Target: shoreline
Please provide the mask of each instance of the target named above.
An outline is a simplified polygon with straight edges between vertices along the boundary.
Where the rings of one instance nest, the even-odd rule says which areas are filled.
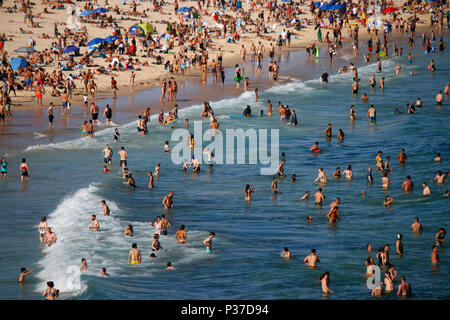
[[[121,114],[126,121],[117,121],[117,116],[112,118],[119,126],[136,120],[137,114],[141,113],[146,106],[150,106],[152,115],[161,110],[166,112],[172,109],[175,104],[179,104],[179,110],[207,101],[214,101],[230,97],[235,97],[245,92],[242,87],[238,89],[234,86],[226,83],[222,88],[219,83],[213,84],[209,74],[206,83],[202,82],[200,68],[196,69],[182,76],[176,75],[179,89],[177,102],[163,103],[159,101],[160,87],[155,84],[149,86],[141,83],[135,84],[135,90],[131,91],[128,85],[123,87],[117,92],[117,100],[112,99],[112,89],[104,89],[96,95],[95,102],[99,107],[101,114],[106,103],[112,104],[113,114]],[[55,103],[55,111],[59,109],[60,97],[52,97],[52,100],[47,101],[42,108],[37,108],[33,101],[29,101],[17,109],[14,104],[15,123],[4,125],[0,133],[0,148],[8,150],[7,154],[23,151],[34,143],[45,132],[46,142],[52,143],[53,138],[66,140],[73,139],[79,130],[65,125],[47,130],[46,106],[51,102]],[[281,52],[276,49],[274,61],[286,63],[280,65],[279,80],[275,83],[267,78],[267,65],[270,60],[266,52],[263,62],[263,70],[256,80],[249,77],[254,74],[244,72],[250,79],[250,92],[257,86],[260,92],[274,86],[297,80],[308,80],[313,78],[304,75],[310,71],[307,65],[308,60],[297,62],[288,61],[290,54],[306,56],[305,46],[299,43],[294,45],[282,47]],[[332,67],[328,62],[328,54],[325,53],[326,63],[320,63],[321,68],[324,68],[332,74],[339,69],[339,62],[347,63],[352,62],[342,59],[342,54],[347,50],[351,53],[351,49],[346,48],[350,43],[349,38],[343,37],[343,48],[333,60]],[[81,120],[76,127],[81,125],[83,119],[90,119],[86,114],[72,113],[76,109],[83,111],[83,105],[82,93],[73,96],[71,113],[64,117],[61,122],[68,122],[70,117]],[[226,81],[232,78],[235,64],[241,64],[240,54],[227,56],[223,64],[225,69]],[[369,38],[367,29],[360,29],[359,42],[363,44],[359,54],[353,61],[356,67],[364,66],[369,63],[361,60],[361,52],[365,52],[365,44]],[[404,34],[394,31],[389,44],[396,40],[397,44],[406,41]],[[288,76],[281,71],[291,64],[301,73],[295,73],[295,77]],[[416,31],[416,38],[423,32],[429,31],[431,27],[424,25],[418,25]],[[326,42],[312,41],[321,49],[328,46]],[[32,122],[26,118],[31,112],[36,113]],[[134,102],[136,97],[140,98],[145,95],[145,102]],[[167,73],[166,79],[175,79],[175,74]],[[128,98],[129,102],[119,106],[116,104]],[[251,61],[246,60],[246,70]],[[59,112],[55,112],[56,118],[60,117]],[[319,55],[323,59],[323,49]],[[107,127],[97,127],[100,131]],[[266,77],[265,81],[260,79]],[[449,33],[444,31],[444,35]],[[18,132],[13,131],[18,128]]]

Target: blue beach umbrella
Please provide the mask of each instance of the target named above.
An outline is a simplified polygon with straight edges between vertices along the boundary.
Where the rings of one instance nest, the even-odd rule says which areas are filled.
[[[34,48],[28,47],[21,47],[19,48],[13,51],[16,51],[14,52],[25,53],[32,53],[37,52]]]
[[[192,11],[192,8],[187,7],[184,7],[180,8],[176,11],[179,12],[188,12]]]
[[[69,45],[71,46],[68,46],[61,51],[64,53],[79,52],[79,48],[73,45]]]
[[[99,38],[95,38],[91,40],[87,43],[87,46],[90,46],[95,45],[100,43],[105,42],[105,39]]]
[[[330,10],[334,10],[332,11],[336,10],[340,10],[344,8],[345,6],[341,4],[336,4],[338,5],[333,5],[328,9]]]
[[[90,15],[94,14],[94,12],[92,11],[86,10],[80,13],[81,16]]]
[[[19,68],[23,68],[22,69],[28,65],[28,63],[26,59],[24,58],[12,58],[10,64],[12,69],[14,70],[18,70]]]
[[[93,10],[94,13],[104,13],[108,12],[108,10],[104,8],[100,7]]]
[[[332,5],[326,4],[320,7],[320,8],[322,11],[329,10],[331,6]]]
[[[112,35],[107,37],[103,40],[106,42],[110,42],[114,41],[118,39],[118,37],[114,35]]]

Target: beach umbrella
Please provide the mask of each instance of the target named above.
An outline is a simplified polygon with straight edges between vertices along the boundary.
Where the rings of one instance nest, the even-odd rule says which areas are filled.
[[[326,4],[320,7],[320,8],[322,11],[329,10],[331,6],[332,5]]]
[[[180,8],[176,11],[179,12],[188,12],[192,11],[192,8],[187,7],[184,7]]]
[[[140,36],[145,34],[145,32],[141,27],[137,25],[132,25],[134,26],[130,27],[129,32],[130,33],[135,36]]]
[[[398,11],[398,9],[394,7],[388,7],[383,10],[381,11],[384,13],[390,13]]]
[[[99,38],[95,38],[91,40],[87,43],[87,46],[90,46],[95,45],[100,43],[105,42],[105,39]]]
[[[18,70],[19,68],[23,68],[22,69],[28,65],[28,63],[26,59],[24,58],[12,58],[10,64],[12,69],[14,70]]]
[[[118,39],[118,37],[114,35],[111,35],[107,37],[103,40],[106,42],[112,42]]]
[[[86,10],[82,12],[81,11],[80,15],[84,16],[87,15],[91,15],[95,13],[92,11]]]
[[[73,45],[69,45],[71,46],[68,46],[61,51],[64,53],[79,52],[79,48]]]
[[[314,6],[316,7],[320,7],[322,4],[322,2],[314,2]]]
[[[143,24],[138,24],[139,27],[143,30],[144,30],[145,35],[146,34],[151,33],[153,32],[153,28],[152,24],[148,23],[141,23]]]
[[[293,0],[283,0],[281,1],[286,3],[288,2],[291,2]]]
[[[14,52],[25,53],[32,53],[37,52],[34,48],[28,47],[21,47],[19,48],[13,51],[16,51]]]
[[[94,13],[104,13],[108,12],[108,10],[104,8],[100,7],[93,10]]]
[[[344,8],[345,6],[341,4],[337,4],[339,5],[333,5],[328,9],[331,10],[340,10]]]

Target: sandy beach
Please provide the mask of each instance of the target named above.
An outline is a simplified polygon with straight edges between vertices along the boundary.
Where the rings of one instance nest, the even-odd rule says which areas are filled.
[[[292,14],[293,24],[288,26],[269,15],[269,11],[263,3],[254,4],[250,2],[242,2],[242,10],[232,10],[228,7],[224,12],[214,4],[199,9],[199,4],[193,1],[184,1],[179,4],[168,0],[162,7],[155,7],[151,2],[136,2],[135,6],[129,1],[125,4],[118,0],[91,3],[84,1],[62,4],[52,2],[30,3],[34,22],[24,24],[24,13],[20,4],[9,0],[4,2],[0,15],[9,22],[1,28],[6,40],[3,45],[3,51],[8,59],[22,57],[34,61],[39,58],[39,54],[50,48],[58,48],[58,40],[64,48],[75,43],[74,39],[85,43],[94,38],[105,38],[116,33],[112,23],[117,23],[116,27],[125,33],[125,40],[136,39],[136,54],[132,56],[135,75],[134,88],[130,87],[131,70],[110,70],[111,60],[116,58],[124,64],[130,56],[112,52],[102,56],[95,53],[90,57],[91,61],[81,69],[61,70],[61,64],[69,62],[71,54],[48,55],[49,62],[33,64],[49,75],[62,74],[59,85],[54,87],[59,91],[58,96],[51,96],[52,86],[44,85],[42,107],[38,107],[35,90],[16,90],[17,96],[11,93],[12,101],[11,109],[16,118],[8,121],[4,128],[0,144],[4,146],[13,144],[4,141],[13,126],[19,124],[19,130],[11,130],[20,135],[29,134],[40,130],[36,121],[26,121],[31,111],[35,114],[34,118],[44,113],[50,102],[54,103],[56,110],[61,109],[61,93],[66,89],[65,78],[73,76],[73,87],[70,102],[73,109],[82,106],[85,93],[82,77],[74,75],[82,71],[92,70],[96,88],[95,97],[89,96],[89,103],[112,98],[111,77],[117,79],[117,97],[130,97],[144,90],[160,87],[161,79],[178,81],[179,90],[178,99],[185,99],[182,103],[178,103],[180,108],[209,99],[228,94],[239,94],[243,89],[218,87],[212,90],[206,84],[211,82],[211,60],[217,61],[219,48],[223,56],[222,65],[230,70],[237,64],[241,64],[255,58],[251,54],[251,44],[264,46],[264,63],[262,72],[266,72],[269,48],[273,45],[277,58],[283,51],[302,50],[311,45],[322,48],[328,45],[327,41],[319,42],[312,12],[308,3],[294,3],[291,7],[297,10]],[[179,7],[195,8],[203,25],[208,31],[208,71],[204,82],[201,68],[195,64],[184,70],[167,70],[163,64],[155,64],[157,55],[161,56],[163,62],[174,62],[177,55],[182,55],[179,38],[173,36],[168,40],[157,37],[168,31],[168,23],[182,23],[189,24],[193,19],[187,18],[186,13],[175,13],[175,4]],[[239,28],[239,38],[232,42],[233,36],[220,34],[219,29],[222,17],[233,20],[243,16],[243,12],[250,12],[253,20],[258,12],[264,12],[267,29],[265,33],[258,33],[254,24]],[[142,36],[126,34],[132,26],[141,23],[150,23],[152,27],[152,36],[164,46],[168,44],[173,47],[166,54],[156,49],[149,54],[148,47],[144,47]],[[133,103],[117,106],[113,104],[114,111],[138,114],[148,105],[153,110],[169,111],[176,102],[161,103],[158,98],[158,89],[152,90],[151,99],[144,106]],[[363,44],[370,36],[359,17],[350,19],[342,31],[342,39],[343,43],[351,41],[351,34],[346,34],[356,26],[360,26],[359,39]],[[279,48],[276,41],[284,29],[291,31],[290,43]],[[96,8],[105,8],[109,12],[96,14],[102,16],[82,15],[90,5]],[[430,28],[426,25],[427,15],[419,15],[420,20],[417,25],[417,34]],[[30,55],[14,52],[16,48],[31,46],[38,52]],[[82,46],[75,60],[85,56],[94,46]],[[204,91],[191,93],[188,82],[197,84]],[[399,16],[405,20],[411,17],[413,12],[408,10]],[[332,33],[324,20],[322,34]],[[392,21],[392,16],[388,14],[379,16],[384,21]],[[289,77],[280,74],[278,82],[289,81]],[[24,77],[17,74],[16,83],[24,83]],[[392,37],[399,39],[404,35],[394,31]],[[401,1],[396,1],[392,4],[400,9]],[[250,82],[254,86],[254,75],[249,74]],[[197,36],[190,39],[194,44],[198,39],[198,31]],[[67,40],[60,35],[66,32],[69,36]],[[284,10],[291,3],[281,3]],[[333,66],[325,65],[329,72]],[[54,27],[58,28],[58,36]],[[246,76],[245,68],[242,75]]]

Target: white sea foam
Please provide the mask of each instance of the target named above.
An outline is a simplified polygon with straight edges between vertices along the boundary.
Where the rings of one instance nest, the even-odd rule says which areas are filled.
[[[157,252],[155,261],[150,259],[151,245],[155,229],[145,221],[128,221],[127,213],[118,208],[116,204],[112,201],[105,199],[111,211],[111,216],[103,216],[103,209],[100,203],[103,199],[96,194],[100,188],[93,183],[90,187],[80,189],[73,194],[65,198],[47,217],[47,222],[57,236],[57,240],[55,244],[42,250],[44,257],[37,263],[41,269],[36,275],[41,281],[34,291],[41,292],[45,291],[47,281],[53,281],[56,287],[64,297],[79,295],[88,289],[88,284],[85,275],[98,276],[102,267],[106,268],[111,277],[118,277],[129,276],[138,269],[140,276],[151,277],[156,272],[164,270],[166,263],[170,261],[175,265],[188,264],[200,259],[205,259],[209,257],[205,252],[201,241],[207,237],[208,232],[198,231],[188,231],[188,243],[184,245],[177,244],[173,235],[161,236],[160,241],[163,250]],[[142,264],[131,266],[127,264],[128,253],[133,242],[138,244],[143,256]],[[71,280],[75,277],[81,265],[81,258],[86,258],[88,266],[88,272],[81,274],[81,280],[78,286],[74,286]],[[89,229],[91,214],[96,214],[100,225],[100,231],[96,232]],[[123,232],[127,224],[132,224],[135,234],[133,238],[124,237]]]

